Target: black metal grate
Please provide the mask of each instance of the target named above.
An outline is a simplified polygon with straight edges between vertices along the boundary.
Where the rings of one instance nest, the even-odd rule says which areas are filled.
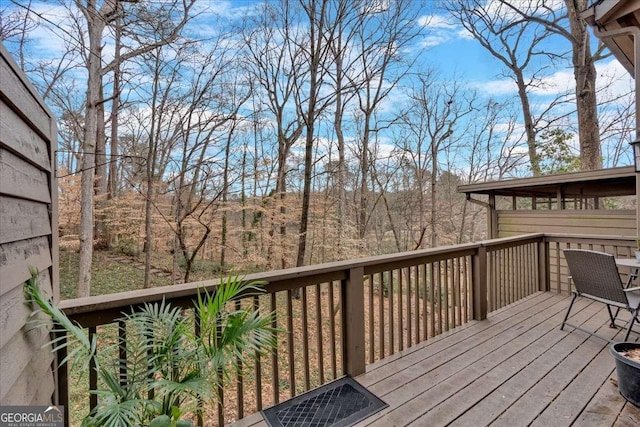
[[[277,405],[261,412],[267,423],[272,427],[343,427],[350,426],[379,411],[387,406],[384,402],[371,393],[350,377],[344,377]]]

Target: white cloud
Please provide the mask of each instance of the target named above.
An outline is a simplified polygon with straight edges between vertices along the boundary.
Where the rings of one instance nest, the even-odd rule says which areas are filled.
[[[417,19],[417,23],[428,31],[424,38],[419,44],[421,48],[428,48],[440,45],[457,38],[467,39],[471,38],[469,34],[458,24],[452,21],[449,16],[441,14],[436,14],[432,15],[424,15]]]
[[[542,96],[553,96],[565,93],[575,88],[575,79],[572,71],[560,70],[549,76],[542,78],[536,87],[531,87],[530,92],[532,94]]]
[[[466,28],[462,28],[456,32],[457,37],[461,39],[468,40],[473,40],[474,38],[473,34],[468,30]]]
[[[423,48],[428,48],[438,46],[445,43],[450,40],[450,38],[446,36],[442,35],[429,35],[419,42],[419,46]]]
[[[598,103],[619,99],[623,102],[629,96],[633,96],[634,85],[634,81],[632,77],[617,60],[613,59],[608,62],[600,62],[596,63],[598,98]]]
[[[423,27],[430,28],[438,28],[452,30],[456,30],[459,26],[450,20],[448,16],[444,15],[435,15],[424,15],[417,19],[418,24]]]
[[[529,86],[528,93],[533,96],[556,96],[564,94],[573,90],[575,85],[574,77],[572,71],[561,70],[542,78],[537,81],[535,86]],[[513,95],[517,94],[517,85],[512,79],[497,79],[488,81],[472,83],[472,86],[484,93],[494,96],[509,95]]]
[[[69,48],[64,40],[68,40],[71,46],[76,47],[80,45],[78,38],[77,28],[74,25],[74,20],[70,17],[70,13],[79,14],[79,11],[68,9],[62,5],[54,5],[47,3],[35,2],[30,5],[32,13],[32,17],[40,23],[28,36],[31,41],[30,45],[38,47],[32,52],[35,58],[61,58]],[[81,18],[80,22],[84,22]]]
[[[509,79],[501,79],[499,80],[492,80],[484,82],[475,82],[471,83],[472,87],[477,89],[481,92],[494,96],[508,95],[517,94],[517,87],[514,81]]]

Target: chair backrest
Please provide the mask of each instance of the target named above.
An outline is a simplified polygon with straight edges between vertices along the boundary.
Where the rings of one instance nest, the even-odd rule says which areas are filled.
[[[627,296],[623,290],[623,285],[613,255],[606,253],[595,251],[576,249],[567,249],[563,251],[575,286],[578,292],[606,300],[613,301],[624,304],[628,304]]]

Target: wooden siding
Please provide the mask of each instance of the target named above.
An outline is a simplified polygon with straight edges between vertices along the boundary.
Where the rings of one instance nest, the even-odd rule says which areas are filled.
[[[40,285],[48,293],[59,299],[57,247],[57,216],[54,149],[56,142],[55,119],[4,47],[0,45],[0,370],[2,377],[0,384],[0,405],[31,405],[56,403],[54,396],[55,382],[52,367],[54,358],[50,348],[42,347],[49,339],[49,333],[41,328],[35,329],[28,323],[31,310],[25,303],[22,286],[30,276],[29,267],[35,267],[40,273]]]
[[[542,210],[510,211],[498,211],[498,237],[508,237],[532,233],[553,233],[619,236],[636,236],[636,215],[634,210]]]

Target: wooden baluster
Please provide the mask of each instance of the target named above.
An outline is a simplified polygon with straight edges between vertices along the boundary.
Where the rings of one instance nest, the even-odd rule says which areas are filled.
[[[373,363],[375,359],[375,353],[374,330],[374,301],[373,283],[372,276],[370,276],[365,279],[368,284],[368,338],[369,346],[368,344],[369,363]]]
[[[428,297],[429,301],[429,314],[430,328],[430,332],[429,336],[434,338],[435,334],[435,303],[435,268],[434,263],[430,263],[429,266],[430,277],[429,278],[429,292]]]
[[[404,280],[403,282],[402,268],[398,270],[398,326],[398,335],[399,351],[402,351],[404,348],[403,320],[403,286]]]
[[[411,269],[409,266],[407,269],[403,268],[400,272],[406,272],[407,294],[406,292],[407,315],[407,348],[411,347],[412,343],[412,300],[411,302],[412,294],[412,284]]]
[[[423,323],[423,339],[425,342],[428,338],[428,320],[429,316],[428,311],[428,288],[427,271],[427,267],[426,263],[421,265],[422,275],[422,301]]]
[[[258,352],[255,357],[256,357],[255,372],[255,390],[256,406],[256,410],[258,411],[262,410],[263,406],[262,391],[262,373],[261,358]],[[259,297],[254,295],[253,300],[253,311],[259,311],[260,305]]]
[[[389,301],[388,305],[389,321],[389,349],[390,354],[395,354],[395,338],[394,333],[395,329],[394,318],[394,300],[395,296],[394,281],[394,273],[392,269],[387,272],[389,281]]]
[[[197,338],[201,338],[202,320],[197,310],[194,310],[194,332]],[[203,414],[204,408],[204,404],[203,400],[199,397],[198,399],[197,416],[197,422],[198,426],[202,427],[204,424],[204,419]]]
[[[444,319],[444,330],[447,331],[450,329],[450,316],[449,297],[450,293],[449,272],[449,260],[443,260],[443,281],[444,293],[443,298],[444,300],[443,305],[444,311],[443,315]]]
[[[325,381],[324,366],[323,330],[322,323],[323,318],[322,313],[322,299],[321,284],[317,284],[315,287],[316,318],[316,334],[317,341],[316,345],[317,349],[318,373],[319,377],[319,384],[324,384]],[[331,285],[329,282],[329,288]]]
[[[98,397],[96,393],[93,392],[97,390],[97,385],[98,379],[96,361],[97,354],[90,359],[89,368],[89,379],[90,397],[89,395],[90,411],[93,412],[97,408],[98,402]],[[90,340],[94,339],[97,335],[97,328],[94,326],[88,328],[89,336]]]
[[[62,364],[61,362],[66,359],[68,353],[67,350],[67,333],[64,331],[57,330],[54,332],[57,346],[55,362],[57,366],[56,372],[57,398],[56,404],[59,405],[64,406],[64,416],[65,418],[64,425],[70,425],[69,389],[68,364],[66,363]]]
[[[287,290],[286,294],[287,296],[287,320],[288,340],[288,351],[289,373],[290,393],[290,397],[294,397],[296,394],[296,386],[294,350],[295,350],[294,339],[293,312],[293,299],[291,290]]]
[[[420,342],[420,304],[420,285],[419,268],[416,264],[413,269],[414,269],[415,273],[414,275],[415,289],[413,297],[414,301],[414,309],[415,317],[414,315],[415,323],[414,332],[415,336],[414,341],[416,344]]]
[[[277,343],[271,357],[272,374],[273,396],[274,405],[280,403],[280,394],[279,371],[279,367],[278,363],[279,359],[278,354],[278,346]],[[270,304],[270,310],[273,314],[272,328],[277,328],[277,306],[276,293],[271,293]]]
[[[127,338],[126,329],[126,324],[124,320],[118,320],[118,328],[119,342],[118,346],[119,358],[119,383],[122,387],[126,386],[128,373],[127,372],[127,353],[126,342]]]
[[[310,390],[311,386],[310,387],[309,350],[308,321],[307,286],[301,288],[301,306],[302,328],[303,364],[304,380],[305,391]]]
[[[237,364],[238,368],[236,382],[237,418],[240,419],[244,417],[244,381],[243,368],[242,361],[237,357]],[[242,310],[242,303],[239,298],[234,302],[236,310]]]
[[[384,280],[383,273],[381,272],[377,274],[379,285],[378,308],[378,323],[379,343],[380,359],[385,358],[385,345],[384,328],[385,324],[384,319],[385,292],[384,287]]]
[[[329,317],[331,338],[329,342],[330,345],[331,357],[332,379],[336,379],[338,374],[337,369],[337,351],[336,332],[335,311],[334,288],[334,283],[330,281],[328,289],[329,294],[328,298],[329,304]]]

